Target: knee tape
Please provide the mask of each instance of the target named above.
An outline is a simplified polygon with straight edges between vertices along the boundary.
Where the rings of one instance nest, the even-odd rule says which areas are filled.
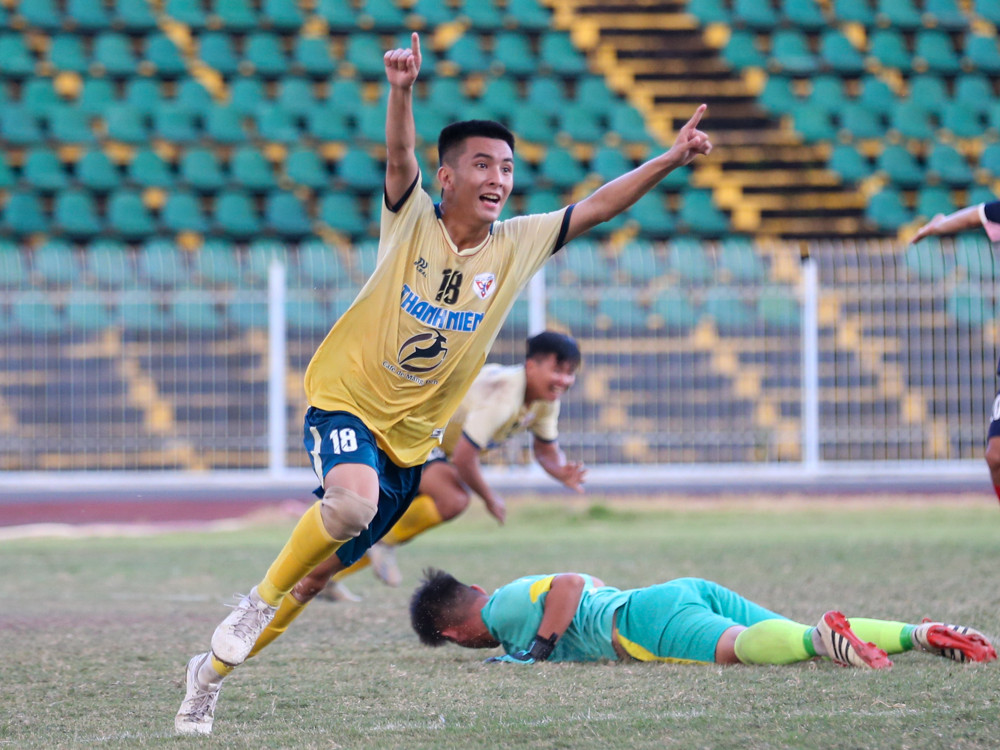
[[[326,490],[320,505],[321,516],[326,530],[334,540],[343,541],[356,537],[369,526],[377,511],[377,504],[357,493],[342,487],[334,486]]]

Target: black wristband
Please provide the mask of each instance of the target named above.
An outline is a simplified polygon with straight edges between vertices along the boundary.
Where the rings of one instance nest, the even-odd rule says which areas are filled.
[[[527,652],[534,660],[538,662],[547,660],[552,652],[558,639],[558,634],[553,634],[549,639],[537,634]]]

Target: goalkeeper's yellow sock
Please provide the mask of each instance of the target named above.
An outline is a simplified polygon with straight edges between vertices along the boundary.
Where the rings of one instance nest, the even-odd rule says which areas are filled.
[[[277,607],[292,588],[317,565],[325,560],[347,540],[334,540],[326,530],[321,513],[321,504],[318,500],[299,520],[286,544],[268,570],[265,577],[257,587],[257,593],[268,605]]]
[[[434,527],[441,524],[444,520],[430,495],[422,493],[415,497],[405,512],[380,541],[390,546],[397,546]]]
[[[851,629],[862,641],[871,642],[889,654],[901,653],[913,649],[914,645],[910,636],[916,626],[901,622],[864,618],[848,617]]]
[[[289,595],[283,599],[272,621],[259,636],[247,658],[253,657],[287,630],[288,626],[300,615],[309,602],[300,602],[293,596]]]
[[[756,623],[739,633],[734,643],[734,650],[739,661],[745,664],[774,665],[788,664],[806,660],[817,655],[811,641],[811,627],[790,620],[773,619]]]

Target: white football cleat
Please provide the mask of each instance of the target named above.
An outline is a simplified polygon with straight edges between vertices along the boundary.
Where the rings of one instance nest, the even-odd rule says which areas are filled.
[[[244,662],[260,634],[274,618],[277,608],[269,605],[260,598],[255,585],[248,595],[243,597],[233,610],[215,630],[211,641],[212,651],[219,660],[229,665],[236,666]]]
[[[387,585],[391,587],[398,587],[403,579],[396,560],[395,547],[381,542],[376,542],[367,552],[372,569],[376,576]]]
[[[212,653],[208,652],[196,655],[188,662],[186,670],[186,695],[175,718],[175,732],[185,735],[207,735],[211,733],[214,719],[214,712],[221,688],[222,678],[214,683],[202,683],[199,679],[199,670]]]

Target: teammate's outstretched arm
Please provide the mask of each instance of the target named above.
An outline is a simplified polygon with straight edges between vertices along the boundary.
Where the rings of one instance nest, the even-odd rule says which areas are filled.
[[[566,243],[598,224],[608,221],[631,206],[672,171],[693,161],[697,156],[710,154],[712,146],[709,136],[697,128],[708,106],[702,103],[688,122],[680,129],[673,145],[667,152],[653,158],[631,171],[607,183],[576,205],[571,216],[566,239]]]
[[[565,455],[559,446],[557,441],[548,442],[535,439],[532,446],[535,458],[538,463],[548,474],[568,488],[582,494],[584,490],[583,486],[587,471],[583,463],[575,461],[567,461]]]
[[[501,524],[505,523],[506,513],[506,506],[502,497],[493,491],[483,475],[480,460],[479,449],[463,434],[459,439],[455,446],[452,457],[452,461],[462,482],[483,499],[487,511]]]
[[[950,214],[937,214],[927,223],[920,228],[909,242],[914,243],[931,235],[946,235],[976,228],[980,226],[979,205],[964,208]]]
[[[421,59],[419,36],[415,31],[411,37],[411,48],[396,48],[385,53],[384,60],[387,79],[390,87],[387,106],[386,123],[386,142],[387,150],[385,191],[390,204],[396,204],[411,186],[417,175],[419,169],[415,153],[416,141],[412,102],[412,89],[420,71]]]

